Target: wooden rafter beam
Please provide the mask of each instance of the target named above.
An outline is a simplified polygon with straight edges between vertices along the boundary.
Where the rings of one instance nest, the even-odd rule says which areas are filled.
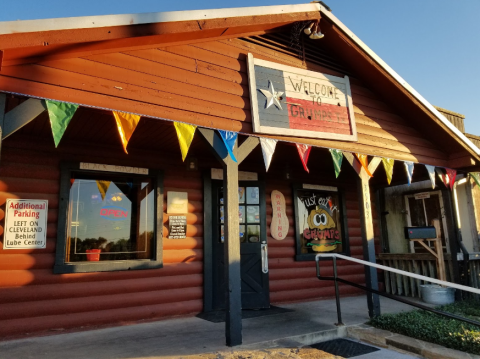
[[[30,98],[21,104],[5,114],[2,135],[2,139],[4,139],[12,134],[33,120],[47,109],[44,101],[36,99]]]
[[[224,165],[226,160],[229,158],[229,154],[220,136],[213,130],[202,128],[197,128],[197,132],[198,130],[210,145],[214,151],[214,153],[219,161]],[[235,154],[235,148],[234,151]]]
[[[458,168],[462,168],[474,166],[476,163],[475,159],[472,156],[465,152],[458,152],[450,155],[448,161],[448,167],[456,169]]]
[[[219,135],[214,130],[202,128],[198,128],[198,130],[203,136],[213,149],[215,153],[217,158],[223,164],[221,165],[226,165],[231,159],[223,141]],[[248,137],[245,141],[240,147],[236,146],[234,147],[233,152],[237,160],[238,166],[256,147],[260,142],[257,137]]]
[[[369,177],[365,170],[358,160],[356,158],[353,153],[347,152],[343,152],[344,156],[359,176],[360,177],[364,177],[369,178]],[[381,158],[379,157],[373,157],[368,166],[368,170],[373,174],[378,167],[381,162]]]
[[[248,139],[239,147],[238,152],[237,159],[239,164],[257,147],[260,142],[258,137],[248,137]]]

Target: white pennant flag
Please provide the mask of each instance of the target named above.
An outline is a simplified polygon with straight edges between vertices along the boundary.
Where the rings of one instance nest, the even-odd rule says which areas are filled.
[[[278,141],[278,140],[267,138],[260,138],[260,142],[263,154],[266,170],[267,172],[269,168],[271,163],[272,157],[274,153],[276,145]]]
[[[436,184],[435,183],[435,166],[429,165],[425,165],[426,168],[428,172],[428,174],[430,178],[432,186],[432,189],[435,189]]]
[[[413,173],[414,167],[414,163],[410,161],[406,161],[404,162],[408,178],[408,185],[411,185]]]

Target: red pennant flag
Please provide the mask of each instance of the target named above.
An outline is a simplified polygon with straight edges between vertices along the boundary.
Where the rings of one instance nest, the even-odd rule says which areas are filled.
[[[446,173],[448,177],[449,185],[450,189],[453,190],[453,187],[455,180],[457,172],[456,170],[446,168]]]
[[[359,154],[360,153],[355,153],[356,156],[359,161],[365,170],[367,174],[371,177],[373,177],[373,176],[368,169],[368,159],[367,155]]]
[[[304,144],[296,144],[297,148],[299,154],[303,165],[305,170],[309,173],[309,170],[307,166],[308,158],[312,147]]]

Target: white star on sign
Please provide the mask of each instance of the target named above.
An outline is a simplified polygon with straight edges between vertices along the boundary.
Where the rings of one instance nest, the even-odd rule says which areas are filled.
[[[282,109],[281,105],[278,99],[283,93],[284,92],[275,92],[273,85],[273,84],[269,79],[270,91],[262,89],[257,89],[266,97],[266,101],[265,108],[268,109],[271,105],[275,104],[276,108]]]

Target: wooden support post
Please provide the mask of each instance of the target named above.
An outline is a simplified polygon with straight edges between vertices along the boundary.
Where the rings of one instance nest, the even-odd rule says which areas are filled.
[[[224,257],[226,281],[227,285],[226,302],[226,344],[229,346],[234,346],[242,344],[242,322],[241,318],[242,314],[241,297],[240,247],[239,224],[239,218],[238,213],[239,209],[238,188],[238,164],[234,162],[231,158],[227,158],[226,164],[223,168],[223,186],[225,226],[225,234]]]
[[[472,186],[475,186],[476,184],[472,182],[471,176],[467,176],[466,181],[465,188],[467,200],[467,205],[470,223],[470,229],[473,242],[473,251],[476,252],[480,251],[479,235],[477,225],[473,194]]]
[[[239,220],[238,213],[239,209],[238,192],[238,166],[259,143],[259,138],[250,137],[237,150],[237,143],[233,151],[238,162],[234,162],[228,153],[221,138],[212,130],[204,129],[200,128],[199,131],[212,147],[223,168],[223,184],[225,228],[224,232],[225,238],[224,254],[225,272],[227,286],[226,291],[226,315],[225,326],[226,344],[229,346],[234,346],[242,344],[242,316],[241,293],[240,249]]]
[[[371,207],[371,198],[369,182],[369,176],[359,162],[355,158],[352,153],[344,153],[345,157],[355,170],[359,176],[357,180],[357,187],[361,219],[361,226],[363,250],[364,260],[374,263],[376,262],[375,254],[374,233],[373,221]],[[369,317],[380,316],[380,303],[378,295],[371,293],[367,293],[367,301]],[[365,265],[365,271],[366,287],[371,289],[378,290],[378,278],[376,269]],[[368,167],[369,171],[373,174],[376,169],[381,162],[381,158],[374,156]]]
[[[438,219],[434,219],[432,223],[436,230],[437,237],[434,244],[436,252],[437,262],[437,271],[438,279],[441,280],[446,281],[446,274],[445,263],[443,253],[443,249],[441,235],[441,229],[440,220]]]

